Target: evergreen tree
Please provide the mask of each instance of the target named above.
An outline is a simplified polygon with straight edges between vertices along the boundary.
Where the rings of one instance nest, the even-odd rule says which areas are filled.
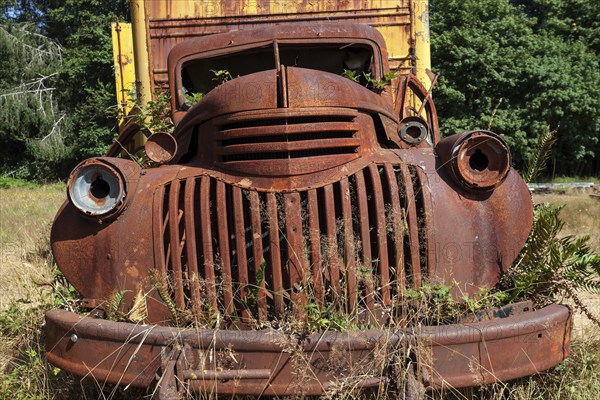
[[[65,144],[65,138],[68,134],[68,126],[66,116],[57,103],[56,87],[62,62],[63,47],[40,33],[34,24],[5,21],[0,22],[0,108],[0,155],[3,161],[0,165],[0,172],[22,177],[56,178],[65,172],[64,163],[72,152],[70,147]]]
[[[600,128],[600,65],[598,56],[587,36],[593,31],[592,22],[579,28],[585,35],[570,35],[565,27],[571,24],[566,16],[554,11],[550,12],[551,5],[560,1],[536,1],[536,15],[526,5],[516,5],[506,0],[433,0],[431,4],[432,62],[441,75],[436,94],[436,102],[440,117],[442,132],[446,135],[473,128],[487,128],[494,109],[498,107],[491,129],[502,134],[511,146],[517,167],[522,168],[539,136],[548,130],[558,127],[557,174],[589,174],[599,172],[593,167],[600,154],[598,139]],[[596,20],[592,18],[579,18],[580,22]],[[554,26],[553,30],[542,29],[543,26]]]
[[[102,1],[96,0],[20,0],[14,1],[4,0],[0,5],[0,41],[2,70],[0,74],[0,94],[8,94],[30,81],[26,79],[48,77],[41,81],[43,97],[32,95],[26,102],[22,97],[19,104],[12,104],[3,111],[8,118],[0,121],[0,140],[5,152],[12,158],[3,158],[0,169],[4,173],[17,170],[21,176],[42,179],[64,178],[80,159],[104,154],[117,132],[116,119],[111,116],[111,108],[116,106],[110,23],[117,19],[126,20],[129,14],[127,0]],[[59,50],[55,59],[35,64],[22,50],[18,57],[19,47],[12,38],[12,32],[30,32],[26,35],[19,33],[18,37],[23,39],[21,48],[43,48],[41,41],[45,40]],[[35,98],[45,106],[34,107]],[[10,116],[16,114],[22,117],[14,121]],[[60,136],[56,133],[60,126]],[[54,127],[53,135],[48,136]],[[45,145],[52,142],[52,146]]]

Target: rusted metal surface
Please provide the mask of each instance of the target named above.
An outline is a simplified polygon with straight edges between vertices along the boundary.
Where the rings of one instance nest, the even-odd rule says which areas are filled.
[[[252,30],[252,34],[266,26],[277,24],[279,28],[284,28],[288,25],[317,25],[324,22],[335,22],[339,30],[350,24],[367,24],[376,28],[387,38],[390,51],[390,64],[407,74],[415,62],[409,53],[411,12],[408,0],[372,1],[319,1],[313,2],[291,1],[260,1],[252,2],[225,1],[213,2],[168,2],[146,1],[147,32],[146,37],[150,62],[149,66],[153,92],[168,86],[170,80],[166,60],[169,53],[177,44],[219,33],[242,31],[248,36],[248,30]],[[425,63],[421,69],[430,68]],[[427,12],[425,8],[419,12]]]
[[[169,162],[173,158],[177,151],[177,141],[170,135],[163,132],[158,132],[150,136],[144,146],[145,152],[149,159],[157,163],[162,164]]]
[[[511,166],[511,159],[508,147],[501,137],[491,132],[481,131],[473,131],[447,137],[439,143],[436,148],[440,157],[440,160],[458,182],[474,190],[489,190],[498,186],[506,177]]]
[[[102,215],[90,212],[73,197],[60,209],[52,229],[52,248],[59,268],[84,298],[84,307],[103,309],[114,290],[125,294],[121,306],[123,316],[132,310],[134,293],[144,292],[146,304],[145,326],[85,318],[59,311],[48,313],[48,360],[71,372],[109,382],[145,386],[152,383],[159,369],[165,378],[158,391],[164,399],[176,397],[182,381],[192,390],[223,394],[321,394],[345,377],[343,371],[326,368],[334,352],[353,368],[371,361],[385,336],[396,350],[413,340],[423,343],[434,370],[420,377],[429,388],[469,386],[526,375],[554,365],[568,355],[570,312],[559,306],[483,322],[423,328],[419,333],[408,327],[406,292],[428,283],[449,285],[457,299],[494,286],[516,257],[528,236],[532,221],[532,203],[526,184],[510,166],[509,150],[499,136],[483,131],[455,135],[440,141],[436,109],[427,89],[412,75],[395,78],[384,90],[355,82],[332,72],[282,62],[299,43],[335,51],[352,47],[369,54],[371,72],[380,79],[389,69],[382,36],[367,26],[324,24],[308,29],[307,25],[280,26],[195,39],[172,49],[168,64],[176,125],[175,143],[150,139],[147,151],[169,165],[144,170],[131,161],[107,157],[88,160],[75,170],[74,178],[103,165],[115,178],[123,200]],[[261,56],[273,57],[272,69],[251,71],[212,88],[197,106],[189,107],[184,100],[184,67],[257,47]],[[372,326],[378,330],[332,332],[319,325],[322,312],[343,315],[352,326]],[[313,372],[308,382],[298,382],[292,349],[301,349]],[[291,325],[303,327],[303,339],[273,328]],[[369,376],[361,385],[369,388],[387,382],[384,375]],[[220,351],[221,356],[206,362],[209,351]],[[314,327],[322,333],[308,334],[305,327]],[[174,328],[194,324],[194,329]],[[388,331],[398,325],[403,331]]]
[[[196,329],[179,329],[156,326],[143,326],[95,319],[60,310],[51,311],[46,314],[48,360],[61,368],[81,376],[92,376],[99,382],[148,387],[160,381],[161,385],[182,385],[187,390],[226,394],[276,395],[294,394],[315,395],[323,394],[345,379],[344,374],[326,366],[340,363],[339,353],[346,354],[343,367],[347,372],[361,368],[360,378],[354,378],[353,387],[376,387],[382,384],[393,390],[385,373],[399,345],[411,343],[421,350],[413,355],[426,371],[423,378],[426,389],[457,388],[508,380],[549,369],[568,356],[570,312],[566,306],[553,305],[540,310],[482,322],[432,327],[394,332],[373,330],[337,332],[332,331],[300,337],[274,330],[242,331],[219,331]],[[172,355],[172,349],[181,349],[180,354],[165,361],[165,354]],[[378,359],[372,355],[377,351],[384,356]],[[299,364],[294,358],[306,361]]]

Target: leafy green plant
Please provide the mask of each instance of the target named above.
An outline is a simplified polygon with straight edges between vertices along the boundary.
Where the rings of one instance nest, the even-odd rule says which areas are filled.
[[[350,320],[350,316],[339,312],[337,309],[336,304],[332,303],[325,306],[321,306],[316,302],[311,299],[306,305],[305,309],[307,316],[307,323],[305,328],[309,332],[320,332],[328,330],[334,330],[343,331],[351,326]]]
[[[366,73],[364,72],[361,73],[355,70],[344,70],[342,76],[353,81],[357,83],[361,83],[364,81],[364,85],[372,88],[378,91],[382,91],[386,87],[390,85],[392,80],[400,76],[400,74],[396,71],[389,71],[384,75],[382,79],[375,79],[371,72]]]
[[[345,69],[342,74],[342,76],[355,82],[358,83],[360,82],[361,74],[355,70],[347,70]]]
[[[225,69],[219,70],[211,70],[213,69],[209,70],[214,74],[214,76],[212,80],[215,81],[220,85],[230,80],[235,79],[229,71]],[[240,76],[236,76],[235,78],[239,77]]]
[[[196,93],[190,92],[189,93],[185,93],[184,95],[186,102],[190,107],[200,102],[203,98],[205,94],[200,92]]]
[[[384,74],[383,78],[379,80],[373,77],[372,73],[363,73],[363,75],[367,81],[369,85],[371,85],[374,89],[378,90],[382,90],[386,87],[390,85],[392,80],[396,78],[400,75],[397,71],[389,71]]]
[[[135,122],[152,133],[163,132],[171,134],[174,131],[175,127],[172,117],[171,108],[171,100],[170,95],[163,93],[157,93],[155,96],[155,100],[148,101],[145,107],[139,107],[139,113],[135,114]]]

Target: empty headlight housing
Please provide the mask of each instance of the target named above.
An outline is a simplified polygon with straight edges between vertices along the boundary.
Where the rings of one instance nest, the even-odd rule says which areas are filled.
[[[122,209],[127,193],[127,184],[122,173],[118,169],[101,159],[95,158],[83,162],[76,167],[71,174],[68,184],[68,196],[70,201],[76,209],[88,216],[95,217],[104,217],[112,215],[116,213]]]
[[[455,181],[470,190],[492,190],[503,182],[506,177],[511,166],[511,156],[507,144],[499,135],[488,131],[471,131],[450,136],[440,141],[435,148],[444,166],[451,174]]]

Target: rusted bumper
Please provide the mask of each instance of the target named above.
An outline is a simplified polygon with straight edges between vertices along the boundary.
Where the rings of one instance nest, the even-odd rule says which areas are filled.
[[[344,379],[353,379],[352,387],[377,386],[390,380],[382,371],[389,371],[387,365],[399,348],[421,349],[415,353],[420,378],[428,389],[447,387],[467,387],[530,375],[554,366],[569,355],[571,312],[567,306],[551,305],[540,310],[483,322],[422,328],[417,331],[388,332],[379,330],[332,332],[302,336],[274,330],[251,331],[199,330],[137,325],[90,318],[62,310],[49,311],[46,315],[47,357],[51,363],[74,374],[104,382],[144,387],[158,383],[163,398],[175,398],[185,382],[185,390],[225,394],[277,395],[292,394],[318,395],[343,384]]]

